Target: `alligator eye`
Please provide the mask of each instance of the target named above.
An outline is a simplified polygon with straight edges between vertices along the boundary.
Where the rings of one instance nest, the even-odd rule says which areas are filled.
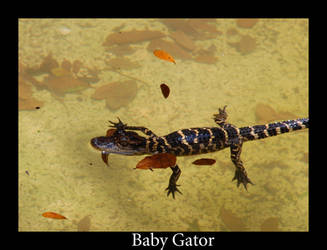
[[[127,146],[128,144],[127,140],[128,142],[128,138],[126,137],[121,137],[120,140],[120,144],[123,146]]]

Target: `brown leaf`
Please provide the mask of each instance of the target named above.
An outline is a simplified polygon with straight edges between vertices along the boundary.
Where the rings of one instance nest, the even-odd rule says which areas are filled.
[[[201,158],[203,159],[199,159],[193,162],[192,163],[192,164],[197,165],[211,165],[215,164],[216,160],[207,158]]]
[[[191,26],[197,31],[201,34],[203,35],[204,32],[208,32],[212,34],[219,35],[221,35],[219,31],[217,30],[216,25],[215,26],[216,20],[214,19],[200,19],[192,18],[187,21],[190,26]],[[214,22],[212,23],[210,25],[210,22]]]
[[[146,169],[161,168],[165,168],[172,167],[176,165],[176,156],[172,154],[168,153],[159,153],[157,154],[145,157],[144,159],[139,162],[136,166],[137,169]]]
[[[258,103],[255,109],[256,121],[260,123],[265,123],[270,122],[275,120],[277,112],[276,114],[276,112],[273,108],[266,104],[262,103]]]
[[[97,100],[105,99],[107,107],[112,110],[116,110],[124,106],[126,106],[133,100],[136,95],[137,91],[137,85],[135,81],[133,80],[127,80],[129,81],[117,82],[113,82],[98,88],[96,90],[92,97],[93,98]]]
[[[193,59],[197,62],[202,63],[213,64],[217,62],[218,58],[212,55],[198,55]]]
[[[236,22],[237,26],[243,28],[252,28],[259,20],[260,19],[252,18],[248,19],[244,18],[245,19],[237,19]]]
[[[197,32],[192,26],[186,19],[177,18],[177,19],[170,18],[168,19],[160,19],[160,23],[161,22],[167,26],[170,30],[180,30],[189,35],[193,35]]]
[[[83,64],[81,61],[77,60],[75,60],[72,65],[72,72],[76,74],[78,73]]]
[[[42,102],[38,100],[33,97],[26,99],[19,98],[19,110],[36,110],[43,106],[43,102]]]
[[[79,91],[89,87],[89,85],[87,82],[76,79],[69,75],[65,75],[67,76],[58,76],[60,77],[52,76],[48,77],[45,81],[47,88],[57,95],[61,96],[65,94],[66,93]]]
[[[170,93],[170,89],[169,88],[166,84],[162,83],[160,86],[162,93],[165,99],[166,98],[168,97]]]
[[[50,73],[51,71],[51,69],[59,67],[59,63],[53,58],[51,53],[49,53],[48,56],[45,57],[39,68],[39,71],[43,73]]]
[[[272,122],[278,120],[283,120],[296,119],[296,115],[293,114],[289,112],[280,111],[282,112],[277,112],[270,106],[266,104],[262,103],[258,103],[256,106],[255,110],[256,120],[259,123],[267,123]]]
[[[119,58],[114,58],[106,61],[106,64],[110,66],[111,68],[121,70],[121,69],[128,70],[140,67],[140,64],[136,62],[131,61],[127,58],[121,57],[117,57]]]
[[[172,32],[170,35],[176,42],[184,48],[188,50],[192,51],[196,49],[196,45],[195,44],[192,40],[191,37],[184,33],[183,31],[177,30],[176,32]]]
[[[248,35],[243,35],[240,40],[239,42],[229,43],[230,46],[235,47],[237,51],[244,55],[253,52],[257,47],[256,39]]]
[[[40,101],[36,99],[32,96],[32,86],[22,79],[22,77],[19,77],[19,103],[18,101],[19,106],[19,110],[35,110],[36,107],[40,107],[43,106],[43,102]]]
[[[276,217],[271,217],[267,219],[262,223],[261,227],[261,231],[270,231],[268,232],[275,231],[280,231],[279,226],[279,219]]]
[[[246,227],[242,219],[237,216],[229,210],[224,208],[225,207],[221,207],[220,212],[220,216],[223,222],[228,229],[232,231],[245,231],[246,229]]]
[[[86,216],[77,223],[77,231],[81,231],[84,232],[89,231],[91,226],[91,222],[90,215]]]
[[[66,71],[70,72],[72,68],[72,66],[71,62],[66,59],[64,59],[61,64],[61,68],[65,69]]]
[[[115,133],[116,129],[108,129],[106,135],[107,136],[111,136]]]
[[[108,51],[112,53],[117,56],[121,56],[133,54],[136,50],[136,49],[132,47],[128,44],[119,44],[117,45],[116,45],[106,48],[106,51]]]

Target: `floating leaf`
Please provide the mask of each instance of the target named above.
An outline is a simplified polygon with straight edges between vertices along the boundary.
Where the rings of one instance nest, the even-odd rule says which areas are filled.
[[[116,130],[117,129],[108,129],[106,135],[107,136],[112,136]]]
[[[157,49],[168,51],[175,56],[173,57],[176,58],[180,58],[178,59],[188,60],[192,59],[193,56],[192,53],[184,49],[180,46],[177,43],[168,41],[161,39],[154,39],[156,40],[152,40],[147,47],[148,50],[152,52]]]
[[[166,52],[162,50],[154,50],[153,52],[155,56],[163,60],[169,61],[174,63],[175,65],[176,63],[172,56]]]
[[[152,170],[154,168],[165,168],[172,167],[176,165],[176,156],[172,154],[168,153],[159,153],[154,155],[145,157],[145,158],[138,163],[136,167],[138,169],[148,169]]]
[[[170,93],[170,89],[169,88],[166,84],[162,83],[160,86],[163,96],[166,98],[168,97]]]
[[[196,161],[192,162],[192,164],[197,165],[213,165],[216,161],[217,160],[206,158],[201,158],[203,159],[194,160]]]
[[[65,216],[58,214],[54,212],[46,212],[42,214],[43,217],[55,219],[67,219]]]

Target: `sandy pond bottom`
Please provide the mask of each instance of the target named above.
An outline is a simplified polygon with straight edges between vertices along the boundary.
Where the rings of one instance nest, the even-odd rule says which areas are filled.
[[[106,134],[108,120],[117,121],[116,117],[132,126],[145,126],[160,136],[178,129],[191,127],[216,126],[211,116],[226,104],[229,121],[239,127],[258,124],[259,120],[282,119],[287,114],[300,118],[308,116],[308,51],[307,20],[296,19],[278,20],[259,20],[254,26],[244,27],[232,19],[211,22],[219,34],[213,37],[214,31],[206,31],[207,38],[192,37],[193,45],[188,44],[190,57],[175,56],[176,65],[156,58],[147,48],[151,41],[143,41],[120,48],[113,47],[113,52],[102,44],[113,32],[152,29],[165,34],[165,40],[171,42],[176,41],[169,34],[177,30],[170,25],[159,20],[73,20],[31,20],[20,20],[19,47],[20,62],[26,65],[39,65],[49,52],[60,62],[65,58],[71,61],[80,60],[89,66],[100,68],[99,81],[82,90],[65,93],[59,97],[49,88],[40,89],[32,84],[33,97],[42,102],[42,108],[19,112],[19,231],[26,231],[308,231],[308,131],[301,131],[244,144],[241,158],[254,185],[248,187],[248,192],[231,181],[234,175],[234,167],[230,160],[229,149],[214,153],[206,154],[205,158],[215,159],[216,163],[211,166],[196,166],[191,163],[203,156],[178,157],[177,162],[183,173],[178,182],[183,195],[177,194],[175,201],[165,193],[171,169],[146,170],[134,169],[143,156],[129,157],[111,154],[109,158],[110,167],[106,167],[99,153],[90,147],[90,138]],[[136,80],[137,90],[135,97],[118,109],[109,109],[105,99],[98,100],[92,97],[97,89],[111,82],[124,82],[132,79]],[[116,70],[107,69],[106,57],[123,57],[138,63],[139,67]],[[217,59],[205,62],[196,60],[201,50],[213,50]],[[61,213],[67,220],[58,220],[42,217],[43,212]],[[159,85],[163,82],[170,87],[170,95],[166,100],[162,95]],[[270,117],[263,115],[268,111],[273,113]],[[182,31],[187,34],[186,26],[181,26]],[[255,40],[255,45],[249,40],[248,36]],[[248,45],[241,44],[242,39],[247,41]]]

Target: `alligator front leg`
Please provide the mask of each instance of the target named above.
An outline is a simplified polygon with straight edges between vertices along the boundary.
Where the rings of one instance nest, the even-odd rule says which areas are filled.
[[[232,181],[236,179],[237,181],[237,186],[238,188],[241,182],[246,190],[247,190],[247,184],[250,183],[253,185],[253,184],[249,178],[248,179],[247,173],[240,158],[240,156],[242,148],[242,143],[238,144],[233,144],[230,146],[231,154],[231,159],[235,166],[236,167],[234,179],[233,177]]]
[[[165,189],[168,190],[167,195],[168,197],[171,192],[173,197],[175,200],[175,193],[176,191],[182,194],[177,187],[177,186],[181,186],[176,184],[176,183],[179,177],[180,177],[181,171],[178,166],[178,165],[173,166],[175,167],[169,167],[171,168],[173,172],[170,177],[169,182],[169,186]]]
[[[114,127],[118,130],[122,131],[127,130],[136,130],[140,131],[146,135],[150,136],[151,137],[157,137],[152,131],[144,127],[128,126],[121,121],[118,116],[118,121],[120,122],[116,123],[111,121],[108,122],[114,125],[110,125],[109,127]]]
[[[150,130],[144,127],[128,126],[126,126],[125,129],[128,130],[138,130],[145,134],[146,135],[150,136],[151,137],[157,137],[157,135],[155,134]]]

